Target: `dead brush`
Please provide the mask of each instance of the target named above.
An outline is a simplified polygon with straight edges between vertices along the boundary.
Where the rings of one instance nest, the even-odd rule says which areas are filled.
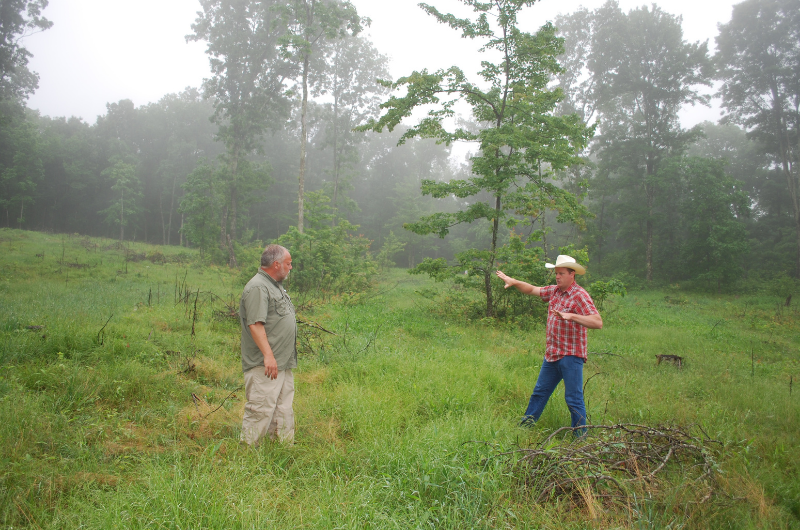
[[[684,502],[702,504],[710,499],[718,489],[717,474],[717,457],[722,448],[722,444],[706,435],[700,427],[650,426],[631,424],[586,425],[587,435],[566,444],[558,444],[558,437],[572,431],[571,426],[558,429],[535,447],[498,452],[490,458],[507,459],[511,472],[538,502],[570,500],[577,505],[587,504],[587,499],[607,505],[627,506],[636,498],[656,496],[669,488],[668,481],[680,475],[680,483],[691,487],[692,495]]]

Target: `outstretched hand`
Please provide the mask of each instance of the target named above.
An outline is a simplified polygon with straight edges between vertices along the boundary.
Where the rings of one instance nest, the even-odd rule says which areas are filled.
[[[510,277],[505,274],[501,271],[497,269],[496,274],[505,284],[504,287],[506,289],[513,286],[513,278]]]

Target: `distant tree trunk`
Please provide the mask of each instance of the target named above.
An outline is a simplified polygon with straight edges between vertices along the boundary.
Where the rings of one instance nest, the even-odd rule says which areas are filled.
[[[781,156],[781,166],[787,180],[787,184],[792,205],[793,211],[793,217],[796,231],[797,247],[795,270],[795,277],[800,279],[800,188],[797,177],[794,174],[794,166],[790,151],[791,151],[788,127],[783,111],[783,107],[780,102],[778,87],[773,85],[772,90],[773,107],[775,111],[776,131],[778,137]],[[798,140],[798,148],[800,152],[800,137]]]
[[[229,254],[229,267],[234,268],[238,265],[237,264],[233,244],[235,240],[237,215],[237,201],[236,188],[233,188],[231,195],[231,212],[230,216],[231,222],[230,230],[228,236],[227,243],[227,247]]]
[[[652,263],[653,245],[652,241],[653,233],[653,228],[652,221],[649,217],[646,222],[646,279],[648,282],[652,281]]]
[[[168,217],[167,234],[166,244],[170,246],[171,238],[171,227],[174,208],[175,191],[177,178],[177,175],[174,175],[173,180],[172,192],[171,197],[170,208]]]
[[[601,197],[600,205],[600,210],[597,227],[598,227],[597,252],[597,256],[598,266],[602,266],[602,252],[604,240],[602,235],[605,204],[606,197],[604,193]]]
[[[223,215],[221,223],[221,232],[220,249],[228,252],[229,258],[229,267],[236,267],[236,260],[233,245],[236,235],[237,207],[237,192],[236,177],[238,169],[238,160],[241,153],[241,147],[236,143],[232,150],[232,155],[228,170],[230,182],[229,187],[229,200],[223,209]]]
[[[545,205],[541,214],[542,236],[542,246],[545,260],[549,259],[548,258],[547,232],[546,221],[546,213],[547,209]],[[542,179],[541,160],[538,160],[538,167],[539,177],[540,183]]]
[[[184,243],[183,233],[184,223],[184,215],[182,212],[181,217],[181,224],[179,232],[180,239],[179,246],[183,247]]]
[[[120,206],[121,206],[120,213],[120,242],[124,241],[124,188],[121,193],[121,197]]]
[[[220,226],[221,226],[220,239],[220,246],[221,250],[227,250],[227,234],[228,212],[228,205],[224,204],[222,212]]]
[[[331,220],[332,227],[336,225],[336,217],[338,213],[337,201],[339,180],[339,169],[340,159],[338,151],[338,95],[334,95],[333,116],[333,178],[334,182],[332,204],[334,211],[334,215]]]
[[[304,55],[302,80],[303,90],[301,113],[301,155],[298,182],[299,180],[298,207],[298,231],[303,234],[304,228],[304,185],[306,165],[307,135],[308,137],[307,126],[308,82],[309,56],[306,52]]]
[[[646,195],[647,205],[646,234],[646,281],[651,283],[653,268],[652,260],[653,252],[653,224],[652,219],[655,191],[653,184],[648,184],[646,180],[644,186]],[[654,171],[654,165],[652,161],[648,159],[646,169],[646,178],[652,177]]]
[[[162,230],[162,245],[166,245],[166,226],[164,218],[163,205],[163,197],[159,194],[159,211],[161,220]]]

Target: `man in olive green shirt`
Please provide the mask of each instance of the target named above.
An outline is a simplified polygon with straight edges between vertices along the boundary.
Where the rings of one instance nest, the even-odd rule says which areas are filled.
[[[294,418],[292,404],[294,393],[294,383],[292,371],[297,365],[295,309],[282,284],[292,268],[290,252],[280,245],[267,245],[261,257],[261,268],[244,288],[240,304],[242,366],[244,374],[246,402],[242,426],[241,440],[255,446],[267,434],[273,439],[291,442],[294,436]]]

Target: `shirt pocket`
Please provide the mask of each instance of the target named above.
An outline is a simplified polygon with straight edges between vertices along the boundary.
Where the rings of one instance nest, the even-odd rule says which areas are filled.
[[[284,299],[275,301],[275,308],[278,315],[282,316],[289,316],[292,312],[291,305]]]

